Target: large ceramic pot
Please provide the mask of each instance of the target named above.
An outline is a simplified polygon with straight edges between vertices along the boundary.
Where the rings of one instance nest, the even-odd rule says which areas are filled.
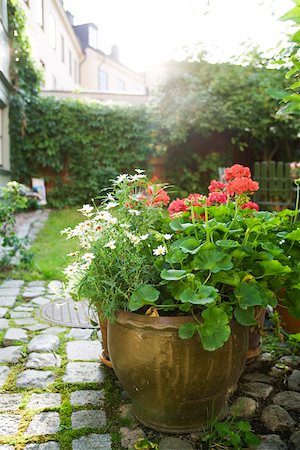
[[[300,320],[295,318],[289,314],[288,309],[287,307],[280,303],[278,303],[276,310],[278,311],[283,329],[287,332],[290,333],[299,333],[300,331]]]
[[[222,348],[212,352],[204,351],[198,336],[185,340],[179,339],[178,330],[181,324],[193,321],[193,317],[151,317],[121,311],[117,314],[116,321],[108,326],[108,344],[109,354],[117,377],[132,399],[134,416],[142,423],[159,431],[171,432],[190,432],[199,430],[214,418],[224,413],[228,396],[236,388],[237,382],[244,367],[248,345],[248,328],[241,326],[235,322],[232,323],[232,335],[228,341]]]

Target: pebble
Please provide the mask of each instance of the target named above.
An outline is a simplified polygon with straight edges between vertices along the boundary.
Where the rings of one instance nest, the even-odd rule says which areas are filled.
[[[13,411],[18,409],[20,405],[22,398],[22,394],[0,394],[0,411]]]
[[[291,410],[291,411],[300,412],[300,393],[292,391],[282,391],[275,395],[272,399],[273,403],[283,407],[288,411]]]
[[[1,288],[19,288],[23,286],[24,285],[24,281],[22,280],[6,280],[1,284]]]
[[[78,439],[74,439],[72,442],[72,450],[111,450],[111,436],[108,434],[89,434],[91,435],[82,436],[82,437]]]
[[[259,382],[251,382],[246,384],[245,383],[243,390],[245,394],[250,396],[258,400],[261,399],[265,399],[270,395],[273,390],[273,387],[267,384]]]
[[[23,435],[44,435],[57,433],[59,429],[60,421],[59,413],[55,412],[41,412],[43,413],[36,414],[33,418],[29,425],[27,430]]]
[[[124,404],[119,407],[118,412],[121,417],[121,418],[133,420],[134,419],[132,404],[130,403],[126,403],[128,404]]]
[[[32,394],[26,406],[27,409],[36,409],[53,408],[61,406],[61,395],[58,393],[46,393],[44,394]]]
[[[13,319],[28,318],[32,318],[32,314],[31,312],[15,311],[11,311],[10,313],[10,317]]]
[[[16,386],[22,388],[43,388],[49,386],[54,381],[55,377],[54,373],[50,371],[42,371],[27,369],[17,375],[16,380]]]
[[[18,325],[22,326],[27,325],[37,324],[36,320],[32,317],[30,318],[18,319],[14,319],[15,324]]]
[[[286,355],[288,356],[284,356],[279,359],[279,362],[287,365],[293,368],[296,368],[300,366],[300,357],[295,355],[294,356]]]
[[[29,354],[28,359],[26,363],[26,368],[37,369],[53,367],[61,367],[61,358],[60,356],[53,353],[37,353],[33,352]]]
[[[24,342],[24,343],[28,342],[28,337],[27,332],[22,329],[18,328],[9,328],[6,333],[3,340],[3,345],[5,346],[9,346],[12,344],[19,342]]]
[[[83,363],[75,362],[71,362],[66,365],[66,373],[63,377],[63,381],[67,383],[90,383],[88,382],[102,383],[104,380],[104,373],[100,367],[100,363],[88,362]]]
[[[230,410],[231,415],[239,417],[244,417],[244,418],[253,416],[256,412],[259,407],[259,403],[255,400],[251,398],[247,397],[238,397],[232,404]]]
[[[4,362],[14,364],[18,363],[19,361],[22,357],[22,347],[20,346],[8,346],[10,347],[2,348],[0,350],[0,362],[2,363]]]
[[[3,287],[3,284],[0,288],[0,297],[14,297],[19,295],[20,290],[19,288],[11,287]]]
[[[21,419],[21,415],[17,414],[1,414],[0,429],[0,435],[13,435],[17,433],[18,429]]]
[[[279,436],[278,435],[270,434],[271,435],[266,435],[260,436],[260,437],[262,441],[260,445],[256,447],[255,446],[255,450],[287,450],[288,448],[287,444],[281,440]]]
[[[28,345],[28,351],[31,352],[45,352],[56,351],[60,345],[60,341],[58,337],[54,335],[38,335],[31,340]]]
[[[41,334],[58,334],[66,331],[66,328],[58,327],[48,327],[48,328],[42,331]]]
[[[86,361],[99,361],[99,359],[102,349],[100,342],[98,341],[74,341],[68,342],[66,346],[66,350],[67,356],[69,360]]]
[[[32,299],[32,303],[33,303],[39,306],[43,306],[48,303],[49,303],[49,299],[41,296],[39,296],[37,297]]]
[[[66,337],[69,339],[73,339],[86,340],[90,338],[94,330],[88,329],[72,328],[68,334],[66,334]]]
[[[293,370],[292,374],[288,377],[288,389],[294,391],[300,392],[300,370]]]
[[[16,296],[8,296],[6,297],[0,297],[0,306],[5,307],[13,307],[16,301]]]
[[[40,331],[48,328],[49,326],[45,324],[41,323],[38,323],[30,325],[25,325],[22,327],[29,331]]]
[[[176,450],[193,450],[194,448],[192,444],[179,438],[173,437],[164,437],[159,443],[158,449],[161,450],[171,450],[169,449]]]
[[[72,405],[75,406],[80,406],[91,405],[98,406],[102,405],[105,397],[104,392],[105,391],[87,390],[79,390],[71,393],[70,400]]]
[[[263,423],[267,429],[273,432],[283,432],[293,430],[295,426],[295,422],[289,414],[285,409],[278,405],[268,405],[262,412],[261,419]]]
[[[0,388],[4,385],[11,370],[8,366],[0,366]]]
[[[103,410],[81,410],[72,413],[71,420],[73,429],[77,429],[86,427],[89,428],[101,428],[107,425],[106,415]]]
[[[0,318],[3,318],[4,317],[8,310],[8,308],[0,307]]]
[[[294,450],[300,450],[300,430],[296,431],[290,436],[289,442],[293,445]]]
[[[6,319],[1,318],[0,321],[0,330],[8,329],[9,327],[9,321]]]
[[[132,430],[126,427],[121,427],[120,429],[121,441],[121,446],[127,449],[131,449],[134,448],[134,445],[137,440],[141,438],[145,438],[146,436],[144,431],[140,428],[136,428]]]
[[[250,372],[243,376],[242,380],[244,381],[253,382],[258,382],[270,384],[274,383],[274,378],[273,378],[270,376],[260,372]]]
[[[39,444],[30,444],[25,446],[24,449],[25,450],[60,450],[60,447],[58,443],[53,441],[50,441],[45,443]],[[0,449],[1,450],[1,447]]]
[[[282,369],[277,368],[279,367],[273,366],[268,373],[271,376],[275,378],[281,378],[285,376],[286,374],[286,370]]]
[[[29,288],[34,287],[44,287],[46,283],[44,280],[36,280],[29,282],[28,285]]]

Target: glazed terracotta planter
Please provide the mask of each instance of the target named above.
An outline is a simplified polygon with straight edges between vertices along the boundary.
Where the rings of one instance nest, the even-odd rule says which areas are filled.
[[[102,339],[102,354],[100,355],[100,359],[103,364],[110,368],[112,368],[112,364],[110,360],[108,349],[107,340],[107,330],[108,322],[107,320],[102,318],[100,313],[98,314],[99,318],[99,322]]]
[[[142,423],[156,430],[167,432],[190,432],[199,430],[213,419],[224,414],[228,396],[235,389],[245,363],[248,346],[248,328],[232,322],[232,335],[228,341],[222,348],[212,352],[204,351],[198,336],[185,340],[179,339],[178,330],[181,324],[193,321],[193,317],[151,317],[121,311],[117,314],[115,323],[108,323],[108,351],[117,377],[132,399],[134,416]]]
[[[279,303],[276,309],[278,311],[281,321],[282,326],[285,331],[289,333],[299,333],[300,331],[300,320],[295,318],[289,314],[288,309],[287,307]]]

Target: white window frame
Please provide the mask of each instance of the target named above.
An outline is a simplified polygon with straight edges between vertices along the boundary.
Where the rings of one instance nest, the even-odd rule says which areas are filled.
[[[101,91],[108,91],[109,83],[109,79],[107,71],[104,70],[100,67],[99,67],[98,72],[98,89]]]
[[[44,28],[44,0],[36,0],[36,20],[39,25],[43,28]]]
[[[49,39],[51,47],[55,50],[56,48],[56,26],[56,22],[55,17],[50,11],[49,16]]]

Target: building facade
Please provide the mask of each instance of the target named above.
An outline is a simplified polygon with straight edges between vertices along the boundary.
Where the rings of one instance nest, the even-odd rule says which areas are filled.
[[[98,29],[96,25],[91,23],[74,26],[72,14],[64,9],[62,0],[20,0],[27,18],[27,30],[32,48],[32,55],[38,66],[44,71],[44,85],[41,93],[56,95],[56,92],[81,92],[81,97],[85,97],[83,92],[88,91],[90,97],[91,92],[104,93],[105,99],[114,100],[115,94],[124,95],[124,101],[128,102],[129,94],[140,96],[143,103],[147,92],[145,77],[125,66],[119,60],[118,46],[113,46],[109,55],[101,51],[98,46]],[[99,95],[92,98],[98,99]]]
[[[10,163],[9,140],[9,97],[11,86],[9,80],[9,68],[10,52],[8,36],[7,4],[6,0],[0,0],[0,186],[4,185],[10,178]]]

